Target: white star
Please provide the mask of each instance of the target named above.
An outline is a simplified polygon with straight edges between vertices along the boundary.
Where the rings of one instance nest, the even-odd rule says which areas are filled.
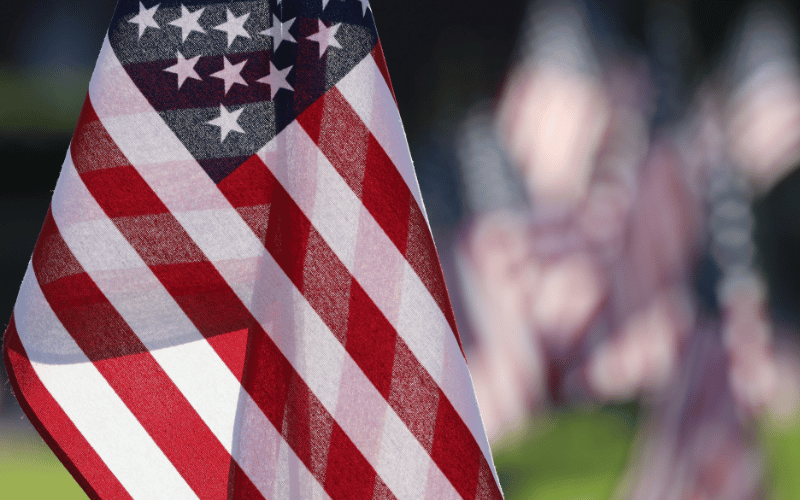
[[[365,15],[368,8],[372,8],[371,7],[369,3],[369,0],[358,0],[361,2],[363,11],[362,16],[364,16]]]
[[[229,91],[233,84],[237,83],[245,86],[249,86],[240,74],[247,61],[247,59],[233,66],[228,60],[227,57],[223,57],[224,65],[223,69],[210,75],[212,77],[223,79],[225,86],[225,95]]]
[[[127,22],[133,23],[138,25],[139,37],[140,38],[148,27],[160,29],[158,23],[154,20],[154,16],[160,4],[158,4],[149,9],[145,8],[142,2],[140,2],[140,6],[139,13]]]
[[[266,76],[256,81],[270,86],[271,95],[271,99],[274,100],[276,94],[280,88],[283,88],[293,92],[293,89],[288,83],[286,79],[287,74],[290,72],[293,66],[289,66],[282,70],[278,70],[270,60],[270,73]]]
[[[188,77],[198,80],[203,80],[196,72],[194,68],[200,57],[199,55],[191,59],[187,59],[179,52],[177,52],[177,63],[174,65],[164,69],[164,71],[176,74],[178,78],[178,87],[179,90]]]
[[[272,37],[273,45],[273,52],[277,51],[280,45],[284,41],[298,43],[289,32],[289,30],[296,18],[293,18],[283,23],[273,13],[273,20],[272,27],[261,32],[260,34]]]
[[[193,30],[194,31],[205,34],[205,30],[200,26],[198,21],[203,12],[205,7],[201,8],[195,12],[191,12],[183,5],[181,5],[181,17],[170,22],[170,25],[181,28],[182,37],[182,41],[185,41]]]
[[[317,33],[307,36],[306,39],[318,42],[319,46],[319,57],[322,57],[328,47],[333,47],[341,49],[342,47],[335,38],[335,36],[341,24],[334,25],[329,28],[320,20],[318,20],[319,29]]]
[[[227,21],[213,28],[213,29],[227,32],[228,46],[229,48],[238,35],[245,38],[250,38],[250,36],[244,28],[244,23],[248,20],[250,13],[247,13],[239,17],[234,16],[228,8],[227,13]]]
[[[220,117],[214,119],[205,123],[220,127],[221,138],[221,142],[224,142],[230,132],[234,131],[245,134],[246,132],[238,125],[238,118],[245,108],[240,108],[238,111],[230,112],[220,103]]]

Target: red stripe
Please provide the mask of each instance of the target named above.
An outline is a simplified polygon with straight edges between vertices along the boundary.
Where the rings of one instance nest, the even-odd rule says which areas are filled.
[[[417,274],[447,319],[460,347],[461,343],[433,241],[418,205],[396,167],[373,135],[338,89],[334,87],[301,114],[297,120],[339,173]]]
[[[463,498],[478,498],[477,489],[481,463],[485,461],[482,452],[474,439],[464,439],[465,434],[471,436],[468,429],[455,410],[442,393],[439,404],[431,456],[439,466]],[[490,498],[501,498],[499,491],[495,491]]]
[[[391,161],[375,138],[368,130],[364,129],[368,138],[361,190],[362,192],[361,201],[381,226],[400,252],[405,255],[407,249],[410,211],[412,204],[416,204],[404,181]],[[327,155],[331,150],[331,142],[326,140],[324,148],[320,143],[320,147]],[[348,124],[358,126],[359,118],[354,114],[348,117],[356,122],[348,120]],[[331,102],[338,98],[344,99],[337,89],[331,98]],[[327,120],[323,119],[323,126],[327,125]],[[397,189],[402,185],[406,189]]]
[[[406,345],[394,329],[356,281],[352,279],[349,307],[350,312],[345,347],[351,357],[367,376],[383,397],[388,400],[392,384],[392,374],[396,348]],[[316,255],[317,261],[325,254]],[[327,254],[332,255],[333,251],[327,250]]]
[[[79,346],[197,495],[201,498],[227,498],[228,474],[231,457],[190,404],[93,281],[82,269],[80,273],[45,283],[40,280],[41,289],[54,313]],[[62,253],[57,258],[71,263],[71,268],[81,266],[63,240],[51,213],[48,212],[40,237],[44,245],[36,247],[31,264],[37,276],[54,249]]]
[[[496,481],[488,462],[482,461],[480,465],[477,488],[475,499],[480,500],[496,498],[501,493],[497,490]]]
[[[425,450],[431,453],[435,430],[438,425],[438,408],[441,400],[444,396],[438,386],[419,363],[405,343],[400,342],[397,349],[392,370],[392,385],[387,399],[401,419],[418,439]]]
[[[6,368],[13,391],[25,413],[44,440],[91,499],[105,498],[124,499],[132,498],[69,418],[42,383],[32,366],[17,333],[13,315],[4,337],[4,355]]]
[[[349,456],[358,452],[355,446],[338,425],[333,431],[331,438],[331,443],[328,453],[328,469],[337,473],[327,474],[325,478],[325,489],[347,492],[347,498],[355,500],[372,500],[374,490],[389,491],[378,477],[376,481],[370,481],[371,475],[371,467],[365,462],[352,464],[349,460]]]
[[[154,230],[151,225],[139,226],[129,219],[146,216],[147,209],[136,204],[129,215],[125,210],[125,205],[116,203],[112,196],[96,195],[108,189],[108,179],[111,186],[126,186],[127,194],[141,200],[155,200],[157,196],[141,177],[139,173],[127,163],[103,170],[84,170],[80,167],[87,159],[73,151],[73,161],[88,189],[105,210],[104,202],[110,204],[114,222],[123,235],[144,260],[201,334],[208,338],[245,329],[249,332],[244,374],[233,359],[224,359],[234,373],[241,376],[242,385],[270,421],[332,498],[353,498],[349,490],[338,490],[336,481],[328,484],[327,477],[334,475],[347,475],[349,468],[369,471],[368,477],[360,477],[373,488],[380,480],[374,470],[353,445],[341,446],[335,453],[344,453],[345,469],[334,469],[329,463],[319,462],[321,455],[315,451],[320,447],[328,448],[328,444],[316,440],[315,430],[330,425],[334,433],[343,431],[326,411],[285,357],[219,273],[170,213],[163,213],[161,200],[154,202],[153,213],[159,214],[158,237],[176,246],[171,253],[154,257],[147,245],[148,233]],[[85,133],[102,136],[99,140],[86,139],[87,146],[95,142],[113,149],[108,153],[116,159],[121,155],[87,100],[75,136]],[[290,234],[273,229],[272,238],[290,244]],[[295,262],[291,253],[285,252],[282,256],[287,264]],[[228,350],[216,350],[222,357]],[[88,157],[100,156],[91,152]]]
[[[264,244],[281,268],[343,345],[347,352],[435,461],[463,498],[475,498],[480,464],[488,465],[473,435],[457,414],[451,403],[382,313],[326,243],[288,193],[259,158],[255,156],[217,186],[239,210],[248,204],[247,198],[235,190],[240,186],[247,186],[253,197],[249,203],[269,206],[269,216]],[[490,498],[500,498],[499,489],[494,485]],[[441,447],[447,448],[448,457],[441,457]],[[343,317],[342,311],[349,311],[348,317]],[[442,436],[451,441],[442,441]]]

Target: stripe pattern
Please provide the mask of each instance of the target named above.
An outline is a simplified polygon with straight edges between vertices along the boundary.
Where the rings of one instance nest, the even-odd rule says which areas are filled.
[[[155,6],[121,0],[104,46],[46,219],[4,339],[4,358],[16,395],[41,434],[92,498],[196,498],[497,499],[501,495],[388,76],[367,1],[322,2],[164,2]],[[159,29],[172,45],[148,39]],[[267,88],[251,88],[266,73]],[[246,60],[247,73],[230,68]],[[202,33],[211,41],[191,44]]]

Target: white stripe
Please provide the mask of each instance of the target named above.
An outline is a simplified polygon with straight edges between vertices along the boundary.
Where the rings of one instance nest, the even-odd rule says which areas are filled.
[[[254,245],[252,240],[241,240],[236,235],[247,226],[234,208],[222,209],[185,211],[172,213],[176,218],[203,250],[207,258],[212,261],[235,260],[259,257],[266,252],[262,244]]]
[[[325,238],[328,243],[347,269],[353,269],[356,261],[356,248],[361,204],[335,170],[331,168],[318,170],[317,189],[313,209],[308,212],[304,211],[307,216],[311,213],[310,219],[315,228],[336,228],[336,238]],[[317,165],[322,164],[326,161],[322,152],[315,148],[318,152]],[[291,133],[290,129],[284,132]]]
[[[83,354],[53,312],[43,295],[30,265],[21,288],[15,312],[15,317],[20,340],[25,348],[34,370],[44,386],[111,471],[133,498],[144,499],[188,499],[197,497],[172,464],[95,367]],[[65,350],[77,353],[68,364],[54,364],[46,352],[41,350],[44,337],[48,344],[58,344]]]
[[[281,443],[283,438],[247,394],[242,391],[240,383],[180,308],[176,302],[110,220],[61,224],[62,220],[75,220],[77,216],[69,212],[74,211],[93,213],[101,209],[80,179],[68,153],[52,203],[52,212],[63,238],[78,260],[110,302],[145,345],[155,359],[213,433],[267,499],[274,479],[265,469],[260,461],[246,459],[238,454],[240,448],[234,444],[236,427],[246,413],[248,426],[263,429],[259,443],[266,451],[269,447],[266,443]],[[183,343],[161,349],[158,340],[181,335]],[[121,267],[113,260],[114,256],[123,256],[127,273],[104,271],[119,271]],[[305,469],[297,473],[304,482],[317,483]]]
[[[422,447],[408,446],[408,442],[402,438],[405,425],[396,414],[390,412],[386,419],[376,471],[382,476],[391,474],[399,462],[404,464],[402,473],[410,479],[398,485],[389,485],[395,495],[399,498],[423,499],[427,484],[430,461],[426,452]],[[440,474],[438,483],[449,485],[449,481]]]
[[[370,53],[336,84],[336,88],[341,92],[382,147],[398,170],[405,181],[410,191],[420,207],[427,223],[428,220],[419,188],[402,121],[396,104],[389,88],[373,57]]]
[[[326,380],[337,375],[336,367],[330,366],[316,375],[308,371],[319,367],[296,354],[297,333],[303,333],[302,344],[308,346],[330,345],[328,353],[334,357],[349,358],[344,349],[299,292],[293,307],[306,312],[296,317],[314,318],[315,327],[308,322],[299,330],[293,327],[276,328],[270,321],[268,307],[256,307],[260,298],[253,296],[254,289],[266,294],[269,290],[294,290],[293,286],[271,257],[267,253],[262,259],[257,283],[249,290],[242,286],[240,278],[233,269],[219,262],[214,264],[229,284],[239,284],[234,288],[254,315],[264,326],[310,388],[357,446],[365,429],[350,424],[348,420],[339,421]],[[225,211],[232,207],[196,162],[182,161],[173,164],[165,170],[161,164],[150,164],[151,158],[142,158],[143,164],[132,162],[135,168],[172,212],[178,214],[184,206],[181,200],[189,198],[200,199],[211,207],[223,207]],[[96,112],[118,146],[129,159],[135,155],[134,151],[146,146],[138,135],[130,133],[125,121],[115,117],[106,123],[106,106],[112,115],[120,105],[119,101],[132,93],[133,81],[118,72],[110,71],[116,79],[113,84],[103,83],[104,75],[94,75],[99,81],[90,87],[90,93]],[[204,245],[216,235],[220,238],[239,238],[241,244],[255,252],[256,247],[263,248],[262,244],[244,222],[232,222],[224,227],[213,223],[204,227],[204,235],[194,234],[194,226],[184,227],[205,253]],[[136,115],[136,123],[144,125],[151,130],[147,137],[158,137],[160,148],[186,151],[184,147],[154,110]],[[408,481],[420,481],[404,474],[402,465],[387,471],[388,477],[381,476],[391,489]],[[410,432],[404,426],[403,441],[405,446],[422,447]],[[377,461],[376,454],[358,447],[374,468]],[[109,92],[119,89],[118,96],[100,96],[95,100],[93,89]],[[361,371],[359,384],[377,392]],[[113,52],[104,49],[100,57],[115,58]],[[103,67],[114,69],[114,64],[105,61]],[[195,179],[190,187],[183,181],[188,178]],[[176,157],[183,157],[184,153],[174,153]],[[286,303],[285,295],[281,300]]]
[[[84,221],[68,225],[62,225],[62,221],[58,220],[63,239],[72,242],[71,249],[75,254],[92,254],[93,258],[82,263],[84,268],[88,272],[99,270],[124,270],[139,267],[140,259],[133,249],[120,245],[119,239],[125,240],[118,231],[110,231],[114,226],[110,219],[103,219]],[[53,205],[57,203],[58,198],[65,196],[71,196],[71,193],[64,194],[65,190],[61,189],[54,194]],[[92,235],[103,235],[105,239],[93,238]],[[66,163],[61,169],[67,169]]]
[[[309,387],[329,413],[335,417],[339,394],[340,381],[345,358],[349,356],[341,344],[330,332],[322,320],[308,304],[306,300],[296,288],[292,288],[292,303],[295,307],[294,316],[296,323],[294,329],[289,325],[275,325],[271,332],[273,338],[282,333],[280,337],[283,342],[278,344],[284,354],[291,351],[286,342],[297,342],[297,356],[290,358],[293,365]],[[282,275],[275,261],[268,260],[267,264],[275,275]],[[359,383],[371,385],[364,377]],[[355,429],[344,429],[351,432]],[[259,321],[264,322],[263,316]]]

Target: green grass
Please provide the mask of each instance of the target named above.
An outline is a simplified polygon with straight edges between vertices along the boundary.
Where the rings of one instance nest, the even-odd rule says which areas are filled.
[[[7,429],[0,429],[0,500],[46,500],[56,499],[63,500],[84,499],[88,498],[83,491],[42,440],[28,432],[25,433]]]
[[[605,500],[611,496],[625,467],[636,429],[636,409],[632,406],[619,406],[580,412],[562,412],[538,421],[495,448],[494,457],[507,500]],[[86,499],[79,487],[41,440],[29,434],[0,429],[0,500]],[[800,424],[784,427],[765,421],[760,429],[768,465],[766,472],[770,500],[800,498],[800,475],[796,472],[800,459]]]
[[[621,406],[586,412],[558,413],[544,421],[531,426],[520,435],[497,446],[494,455],[499,477],[507,500],[538,499],[546,500],[551,499],[606,499],[610,497],[624,468],[635,432],[636,416],[635,407]]]
[[[769,499],[773,500],[794,499],[800,498],[800,475],[797,468],[800,467],[800,421],[787,426],[780,423],[767,420],[761,424],[760,432],[763,449],[767,465],[765,473],[769,491]]]
[[[86,69],[64,67],[43,69],[12,69],[0,67],[0,133],[69,133],[73,130],[86,94],[91,71]]]

